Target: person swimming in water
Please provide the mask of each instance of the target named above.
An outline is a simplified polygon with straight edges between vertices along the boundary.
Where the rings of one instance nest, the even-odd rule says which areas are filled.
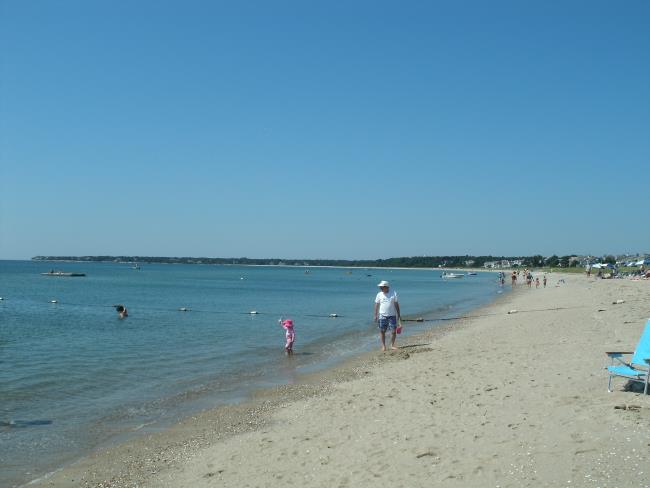
[[[127,309],[124,305],[118,304],[120,305],[114,305],[115,308],[118,313],[119,318],[122,319],[128,317],[128,313]]]

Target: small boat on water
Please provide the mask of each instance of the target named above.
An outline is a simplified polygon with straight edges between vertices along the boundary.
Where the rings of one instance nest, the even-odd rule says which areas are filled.
[[[465,276],[461,273],[453,273],[443,272],[441,276],[442,279],[457,279],[462,278]]]
[[[57,271],[51,270],[51,271],[43,273],[41,273],[41,275],[48,276],[69,277],[83,277],[87,275],[84,273],[79,273],[67,272]]]
[[[470,276],[477,276],[477,273],[475,272],[468,272],[467,275]]]

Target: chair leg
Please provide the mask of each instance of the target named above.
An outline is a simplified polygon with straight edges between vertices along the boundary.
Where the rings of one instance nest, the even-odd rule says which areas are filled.
[[[648,391],[648,388],[650,376],[650,372],[649,371],[646,375],[646,377],[644,387],[644,395],[646,395]]]
[[[612,380],[612,376],[610,373],[609,377],[607,390],[611,393],[612,392],[611,385]]]

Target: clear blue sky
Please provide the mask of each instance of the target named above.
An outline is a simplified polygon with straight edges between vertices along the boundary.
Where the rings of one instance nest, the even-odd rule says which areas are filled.
[[[650,251],[650,93],[650,1],[391,1],[135,1],[0,1],[0,259],[19,259],[40,255],[115,255],[322,258],[374,258],[409,255],[480,254],[516,255]]]

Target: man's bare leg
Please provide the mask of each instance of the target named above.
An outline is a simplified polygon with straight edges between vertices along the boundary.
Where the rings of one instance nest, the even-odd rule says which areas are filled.
[[[391,349],[395,350],[398,349],[395,345],[396,339],[396,330],[394,329],[392,330],[391,341]]]

